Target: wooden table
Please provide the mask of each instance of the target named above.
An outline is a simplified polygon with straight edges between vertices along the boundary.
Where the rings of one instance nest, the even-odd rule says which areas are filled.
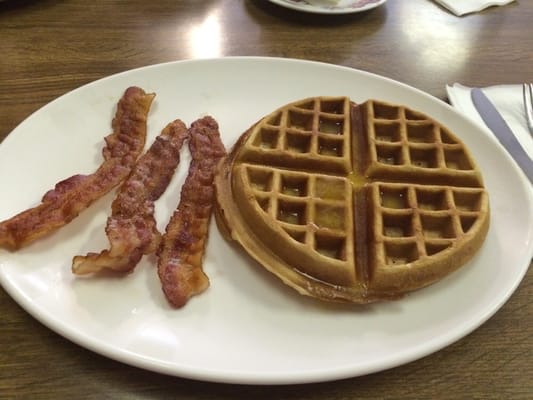
[[[114,73],[155,63],[192,58],[249,55],[287,57],[322,61],[374,72],[409,84],[444,100],[446,84],[457,82],[473,86],[533,81],[533,1],[522,1],[459,18],[429,0],[390,0],[383,6],[369,12],[340,16],[322,16],[295,12],[264,1],[220,0],[191,1],[163,0],[156,1],[122,0],[14,1],[0,2],[0,140],[4,139],[22,120],[50,101],[79,86]],[[143,398],[232,399],[332,399],[373,398],[520,399],[533,398],[533,272],[532,268],[511,298],[496,315],[470,335],[443,350],[410,364],[372,375],[328,383],[274,387],[237,386],[192,381],[152,373],[115,362],[73,344],[40,324],[16,304],[4,291],[0,289],[0,398],[139,399]],[[218,47],[197,46],[193,31],[213,21],[219,25]]]

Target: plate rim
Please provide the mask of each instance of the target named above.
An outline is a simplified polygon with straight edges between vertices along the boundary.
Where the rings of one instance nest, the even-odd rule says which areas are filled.
[[[378,0],[374,3],[370,3],[365,5],[361,7],[342,7],[338,6],[329,8],[326,6],[316,6],[309,4],[297,4],[292,1],[282,0],[269,0],[270,2],[278,5],[282,7],[288,8],[293,10],[315,14],[321,14],[325,15],[329,14],[333,15],[357,13],[367,11],[378,7],[384,4],[388,0]]]

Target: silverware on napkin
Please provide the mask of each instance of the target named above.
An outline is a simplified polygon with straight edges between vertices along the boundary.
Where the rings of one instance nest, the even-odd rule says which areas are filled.
[[[525,84],[524,82],[523,87],[523,97],[524,107],[528,129],[533,136],[533,83]]]
[[[513,158],[518,165],[523,171],[533,185],[533,162],[523,148],[503,118],[495,107],[482,91],[480,88],[474,88],[470,91],[473,104],[486,125],[494,134],[498,140]]]

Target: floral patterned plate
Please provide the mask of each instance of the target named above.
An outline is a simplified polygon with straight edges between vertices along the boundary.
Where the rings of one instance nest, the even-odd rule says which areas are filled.
[[[269,0],[271,2],[287,8],[306,12],[324,14],[343,14],[360,12],[375,8],[385,3],[387,0],[341,0],[337,1],[331,0]]]

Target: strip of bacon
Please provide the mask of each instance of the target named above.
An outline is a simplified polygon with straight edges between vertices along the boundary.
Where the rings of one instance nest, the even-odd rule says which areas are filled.
[[[147,152],[139,158],[131,174],[121,186],[117,195],[112,204],[112,215],[107,219],[106,231],[110,244],[110,249],[97,253],[89,253],[85,256],[77,256],[73,258],[72,269],[73,273],[81,275],[99,272],[106,269],[124,272],[132,271],[145,253],[149,254],[155,252],[160,242],[161,236],[156,226],[156,221],[154,217],[154,202],[163,194],[171,180],[180,159],[180,150],[188,135],[187,126],[180,120],[176,120],[166,126]]]
[[[179,204],[167,226],[158,251],[158,273],[164,294],[171,305],[177,308],[186,304],[189,298],[205,290],[209,285],[209,280],[202,268],[202,263],[208,236],[208,230],[214,196],[213,180],[217,164],[225,154],[225,148],[221,141],[217,122],[211,117],[207,116],[194,122],[191,126],[189,143],[192,159],[187,177],[181,191],[181,196]]]
[[[142,89],[135,87],[130,87],[125,92],[118,103],[116,113],[112,123],[113,133],[105,138],[106,145],[102,152],[105,161],[101,165],[92,175],[75,175],[56,184],[55,188],[45,193],[39,205],[22,212],[0,223],[0,246],[14,250],[26,245],[33,241],[50,233],[67,224],[76,217],[93,202],[108,192],[126,178],[145,145],[147,115],[155,94],[146,94]]]

